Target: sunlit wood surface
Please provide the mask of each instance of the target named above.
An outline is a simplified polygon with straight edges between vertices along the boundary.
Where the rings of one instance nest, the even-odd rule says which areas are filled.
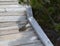
[[[28,21],[27,19],[26,12],[26,8],[25,8],[21,5],[18,4],[18,0],[0,0],[0,46],[43,46],[43,44],[39,38],[38,37],[31,25]]]

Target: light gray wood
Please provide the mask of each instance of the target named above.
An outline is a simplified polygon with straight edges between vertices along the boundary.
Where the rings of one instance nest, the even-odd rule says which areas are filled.
[[[7,31],[14,30],[19,30],[21,27],[22,29],[21,30],[27,28],[29,28],[31,26],[27,24],[26,26],[26,23],[21,24],[19,23],[20,24],[16,24],[8,25],[10,24],[6,25],[1,25],[0,30],[0,31],[4,32],[3,31],[9,30]],[[23,26],[24,28],[22,28]]]
[[[28,22],[26,21],[20,21],[22,22],[18,21],[16,22],[0,22],[0,28],[8,27],[15,26],[24,25]]]
[[[16,11],[18,12],[21,11],[19,12],[24,11],[27,9],[25,8],[16,8],[12,7],[14,8],[6,8],[5,10],[8,12],[13,12],[11,11],[15,12]]]
[[[7,16],[12,15],[12,16],[16,15],[19,16],[17,15],[22,15],[20,16],[25,15],[26,17],[26,10],[25,12],[26,8],[17,8],[19,7],[15,8],[13,7],[11,8],[0,8],[0,15],[4,16],[5,15],[9,15]]]
[[[0,16],[0,22],[11,21],[26,21],[26,16]]]
[[[17,0],[0,0],[1,1],[19,1]]]
[[[31,25],[28,23],[27,22],[2,22],[2,23],[0,23],[0,35],[4,35],[4,34],[11,34],[11,33],[15,33],[20,31],[23,31],[24,30],[25,31],[31,30],[32,28],[31,28]],[[23,28],[23,27],[25,27]],[[22,28],[22,29],[21,28]],[[21,29],[21,30],[20,30]]]
[[[19,25],[13,26],[4,27],[0,28],[0,31],[10,30],[22,28],[24,25],[23,23],[23,25]]]
[[[36,41],[25,43],[25,45],[25,46],[29,45],[30,46],[30,45],[34,45],[35,46],[37,43],[37,45],[41,44],[39,45],[42,46],[42,45],[43,44],[39,43],[38,44],[39,40],[34,40]],[[9,42],[6,41],[2,42],[4,41],[0,42],[1,43],[0,46],[14,46],[10,44],[11,45],[7,44],[10,42],[8,41]],[[16,46],[24,46],[24,45],[20,44],[21,45],[13,45]],[[28,45],[26,45],[26,44],[27,44]]]
[[[25,6],[23,5],[19,5],[21,4],[16,5],[18,4],[12,5],[7,5],[9,4],[5,5],[0,5],[0,8],[23,8]]]
[[[23,12],[27,9],[23,8],[20,8],[16,7],[18,8],[11,7],[13,8],[0,8],[0,12],[2,13],[3,12]]]
[[[12,29],[4,30],[0,30],[0,36],[4,35],[8,35],[18,33],[24,29],[21,30],[18,29],[20,28],[14,28],[16,29]],[[33,29],[31,27],[27,27],[26,29],[25,27],[24,31],[28,31]]]
[[[33,31],[24,31],[26,32],[15,33],[17,34],[12,34],[8,35],[0,36],[0,44],[1,46],[1,42],[4,43],[3,41],[5,41],[9,44],[7,45],[13,45],[11,46],[16,45],[24,44],[36,41],[37,39],[37,38],[34,33]]]
[[[14,34],[15,33],[19,33],[19,29],[11,29],[13,30],[8,30],[0,31],[0,36],[7,35]]]
[[[39,41],[35,42],[34,43],[24,44],[24,45],[21,45],[21,46],[43,46],[42,43],[39,42]],[[20,46],[20,45],[19,46]]]
[[[21,39],[23,41],[25,40],[26,43],[26,40],[30,39],[31,40],[30,38],[34,37],[34,36],[36,37],[35,34],[33,33],[33,31],[24,31],[24,32],[16,33],[17,34],[3,35],[3,36],[0,36],[0,39],[1,41],[8,41],[8,40],[13,40],[15,39],[18,40]],[[36,39],[33,39],[33,40],[36,40]],[[25,40],[25,39],[27,39]],[[21,41],[20,41],[21,42]]]
[[[17,39],[16,41],[10,42],[10,44],[8,45],[15,46],[13,45],[18,45],[30,43],[35,42],[37,40],[38,40],[34,33],[35,32],[30,32],[29,30],[29,32],[25,34],[25,31],[22,38],[21,36],[21,39]]]
[[[34,29],[32,29],[32,27],[31,27],[30,23],[27,22],[28,20],[27,20],[27,16],[26,16],[26,8],[23,6],[22,5],[18,5],[18,0],[0,0],[0,46],[16,46],[16,45],[21,45],[21,46],[42,46],[42,44],[40,40],[38,40],[38,37],[36,35],[34,31]],[[23,29],[24,31],[21,31]],[[35,44],[35,43],[37,43]],[[20,31],[19,30],[20,30]],[[21,31],[21,32],[20,32]],[[24,45],[25,44],[25,45]],[[29,44],[29,45],[28,45]]]
[[[0,11],[0,16],[26,16],[26,15],[25,11],[17,12],[4,12]]]
[[[16,2],[12,1],[0,1],[0,5],[8,5],[6,4],[10,5],[17,4],[19,3],[15,1]]]

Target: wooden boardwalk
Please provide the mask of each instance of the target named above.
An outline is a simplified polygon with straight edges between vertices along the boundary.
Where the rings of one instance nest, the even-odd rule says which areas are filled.
[[[44,46],[40,39],[38,37],[34,30],[29,22],[28,22],[27,17],[26,14],[27,16],[26,12],[26,8],[23,7],[25,6],[19,5],[17,0],[0,0],[0,46]]]

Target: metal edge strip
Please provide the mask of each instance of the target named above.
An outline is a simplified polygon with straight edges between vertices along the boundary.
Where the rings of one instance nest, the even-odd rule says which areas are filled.
[[[26,4],[25,8],[26,7],[27,18],[30,23],[35,30],[35,31],[41,40],[44,45],[47,46],[54,46],[47,36],[44,32],[42,28],[41,29],[41,25],[40,27],[39,25],[35,19],[34,19],[32,11],[31,6],[27,6]]]

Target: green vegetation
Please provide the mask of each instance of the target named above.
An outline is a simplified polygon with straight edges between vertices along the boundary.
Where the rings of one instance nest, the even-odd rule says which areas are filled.
[[[55,44],[55,43],[58,37],[59,39],[60,35],[60,0],[30,0],[30,2],[29,2],[32,7],[33,12],[34,16],[39,24],[40,24],[48,36],[54,44]],[[24,0],[21,1],[24,3]]]

